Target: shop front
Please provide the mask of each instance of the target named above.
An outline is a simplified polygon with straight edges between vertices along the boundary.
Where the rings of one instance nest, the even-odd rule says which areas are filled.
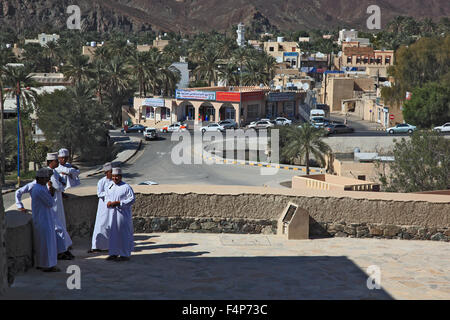
[[[166,118],[168,113],[170,118],[170,109],[165,107],[165,100],[160,98],[147,98],[142,101],[141,107],[141,119],[144,120],[145,124],[154,124],[155,121],[160,121]]]
[[[281,117],[291,118],[295,118],[296,114],[295,105],[296,105],[297,95],[295,92],[272,92],[268,94],[268,99],[266,105],[266,116],[270,118]]]

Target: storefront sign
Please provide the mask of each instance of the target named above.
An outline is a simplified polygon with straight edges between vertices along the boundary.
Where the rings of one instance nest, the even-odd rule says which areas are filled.
[[[165,105],[165,101],[164,99],[154,98],[146,98],[142,104],[142,106],[157,107],[164,107]]]
[[[216,92],[199,91],[181,90],[176,90],[176,99],[198,100],[207,100],[212,101],[216,100]]]
[[[295,99],[295,93],[281,92],[279,93],[269,93],[269,101],[272,102],[290,101],[294,101]]]
[[[242,95],[242,101],[258,100],[262,100],[264,97],[264,92],[262,91],[255,91],[253,92],[243,92]]]
[[[239,92],[217,92],[216,95],[216,99],[217,101],[236,102],[240,102],[241,96]]]
[[[285,52],[282,54],[286,57],[288,56],[292,57],[296,57],[300,54],[297,52]]]

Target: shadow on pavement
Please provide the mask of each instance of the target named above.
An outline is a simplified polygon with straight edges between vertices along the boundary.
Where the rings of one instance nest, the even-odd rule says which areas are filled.
[[[135,249],[134,251],[138,252],[144,250],[164,249],[172,249],[199,245],[196,243],[176,244],[169,244],[150,246],[145,246],[139,245],[143,243],[139,243],[136,246],[135,244]],[[148,243],[144,243],[145,244],[151,244],[151,242],[146,242]]]
[[[376,299],[389,300],[394,299],[383,289],[369,290],[367,286],[369,276],[349,259],[342,256],[334,257],[326,256],[304,257],[205,257],[197,258],[209,252],[166,252],[161,253],[138,255],[133,256],[129,263],[135,263],[144,265],[152,270],[162,272],[160,282],[166,286],[162,299],[298,299],[324,299],[328,300],[345,299],[371,300]],[[146,295],[145,287],[151,285],[142,283],[135,288],[136,298],[157,298]]]

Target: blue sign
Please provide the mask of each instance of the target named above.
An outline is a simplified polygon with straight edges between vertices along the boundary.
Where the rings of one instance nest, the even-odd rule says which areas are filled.
[[[164,99],[152,98],[146,98],[142,104],[142,106],[157,107],[163,107],[165,106],[165,102]]]
[[[296,57],[300,54],[297,52],[285,52],[283,53],[285,57],[288,56],[294,56]]]
[[[201,91],[189,90],[176,90],[176,99],[198,100],[208,100],[212,101],[216,100],[216,92]]]
[[[272,102],[290,101],[294,101],[295,99],[296,94],[294,93],[285,92],[282,92],[278,93],[269,93],[269,101]]]

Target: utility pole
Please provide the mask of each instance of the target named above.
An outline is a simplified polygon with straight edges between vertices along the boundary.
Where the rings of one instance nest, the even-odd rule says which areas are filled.
[[[17,143],[18,147],[17,152],[17,187],[20,187],[20,83],[18,80],[17,85],[16,93],[17,109]]]

